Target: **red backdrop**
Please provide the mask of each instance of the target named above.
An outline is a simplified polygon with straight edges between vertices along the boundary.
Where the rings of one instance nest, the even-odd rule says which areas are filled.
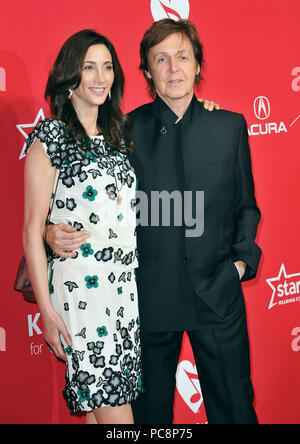
[[[299,403],[300,399],[300,329],[299,196],[300,70],[299,47],[300,0],[144,0],[53,0],[46,2],[39,0],[0,0],[0,69],[1,181],[1,253],[0,368],[1,394],[0,423],[83,423],[83,418],[70,417],[61,395],[64,379],[64,365],[56,361],[43,340],[42,326],[37,307],[25,303],[12,287],[19,259],[23,253],[21,235],[23,219],[23,148],[26,136],[39,119],[49,115],[43,96],[48,71],[62,43],[73,33],[83,28],[92,28],[108,36],[116,45],[127,79],[123,110],[128,111],[148,101],[144,79],[137,69],[139,44],[144,32],[155,19],[166,17],[189,17],[197,26],[205,48],[206,65],[200,95],[218,102],[224,108],[243,113],[248,121],[257,199],[263,215],[257,241],[264,251],[257,280],[243,284],[248,315],[256,409],[261,423],[300,423]],[[178,371],[178,387],[175,404],[175,423],[206,423],[206,417],[189,341],[185,338]]]

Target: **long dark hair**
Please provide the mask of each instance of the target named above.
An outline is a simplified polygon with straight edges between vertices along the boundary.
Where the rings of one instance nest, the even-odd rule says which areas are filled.
[[[124,90],[124,75],[113,44],[105,37],[92,30],[87,29],[78,32],[71,36],[63,45],[50,72],[45,92],[45,97],[49,102],[52,115],[66,124],[68,135],[85,148],[88,147],[87,141],[89,140],[85,131],[79,120],[71,100],[68,99],[69,93],[69,89],[75,89],[80,85],[84,60],[89,47],[96,44],[104,44],[108,49],[112,57],[114,73],[114,81],[111,90],[111,100],[107,99],[103,105],[99,106],[99,109],[97,122],[107,143],[117,150],[131,152],[132,150],[132,142],[130,134],[130,125],[128,117],[121,110],[121,102]]]

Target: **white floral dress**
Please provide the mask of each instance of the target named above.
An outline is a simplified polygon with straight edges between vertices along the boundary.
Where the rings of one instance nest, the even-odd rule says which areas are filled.
[[[69,141],[63,124],[56,119],[46,119],[38,124],[27,140],[28,150],[36,138],[40,139],[53,167],[57,168],[56,180],[62,163],[62,169],[50,222],[69,224],[79,230],[87,230],[91,235],[87,243],[77,251],[75,258],[62,259],[54,254],[49,264],[49,288],[54,309],[62,316],[72,340],[72,347],[64,347],[68,358],[66,374],[66,386],[63,392],[64,397],[71,412],[91,411],[96,408],[108,406],[119,406],[137,399],[143,390],[141,363],[140,330],[140,322],[135,277],[135,268],[137,267],[135,202],[136,180],[135,174],[127,156],[109,147],[102,136],[89,138],[89,148],[85,151]]]

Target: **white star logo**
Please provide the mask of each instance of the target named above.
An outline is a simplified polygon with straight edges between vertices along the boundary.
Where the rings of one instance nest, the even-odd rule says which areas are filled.
[[[276,296],[281,299],[284,297],[291,297],[291,296],[295,297],[295,295],[300,293],[300,279],[293,282],[287,283],[287,279],[294,278],[298,276],[300,277],[300,273],[290,274],[292,275],[287,275],[286,270],[284,264],[282,264],[279,273],[277,277],[275,278],[266,279],[266,281],[273,290],[271,301],[269,305],[269,310],[278,304],[275,299]],[[284,284],[277,285],[273,285],[273,282],[280,282],[282,278],[283,275],[284,280]]]
[[[27,124],[20,124],[16,125],[17,128],[21,133],[24,136],[25,140],[27,139],[29,134],[31,131],[28,132],[28,133],[23,129],[26,128],[26,129],[29,128],[35,129],[34,128],[38,123],[40,120],[44,120],[45,118],[44,112],[42,108],[41,108],[38,113],[33,123]],[[20,153],[19,159],[26,157],[25,151],[26,147],[26,142],[25,142],[22,148],[21,155]]]

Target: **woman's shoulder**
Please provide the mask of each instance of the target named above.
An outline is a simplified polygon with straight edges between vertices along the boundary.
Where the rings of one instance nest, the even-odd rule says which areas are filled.
[[[26,154],[37,138],[40,141],[46,153],[50,159],[53,166],[59,167],[61,163],[62,151],[64,151],[65,143],[65,128],[63,123],[56,118],[47,118],[40,121],[29,135],[26,141],[27,146],[26,149]]]
[[[64,135],[65,131],[65,127],[63,123],[56,118],[47,118],[42,120],[36,125],[36,126],[33,131],[33,132],[36,136],[40,136],[46,140],[47,139],[55,139],[59,136],[60,136]]]

